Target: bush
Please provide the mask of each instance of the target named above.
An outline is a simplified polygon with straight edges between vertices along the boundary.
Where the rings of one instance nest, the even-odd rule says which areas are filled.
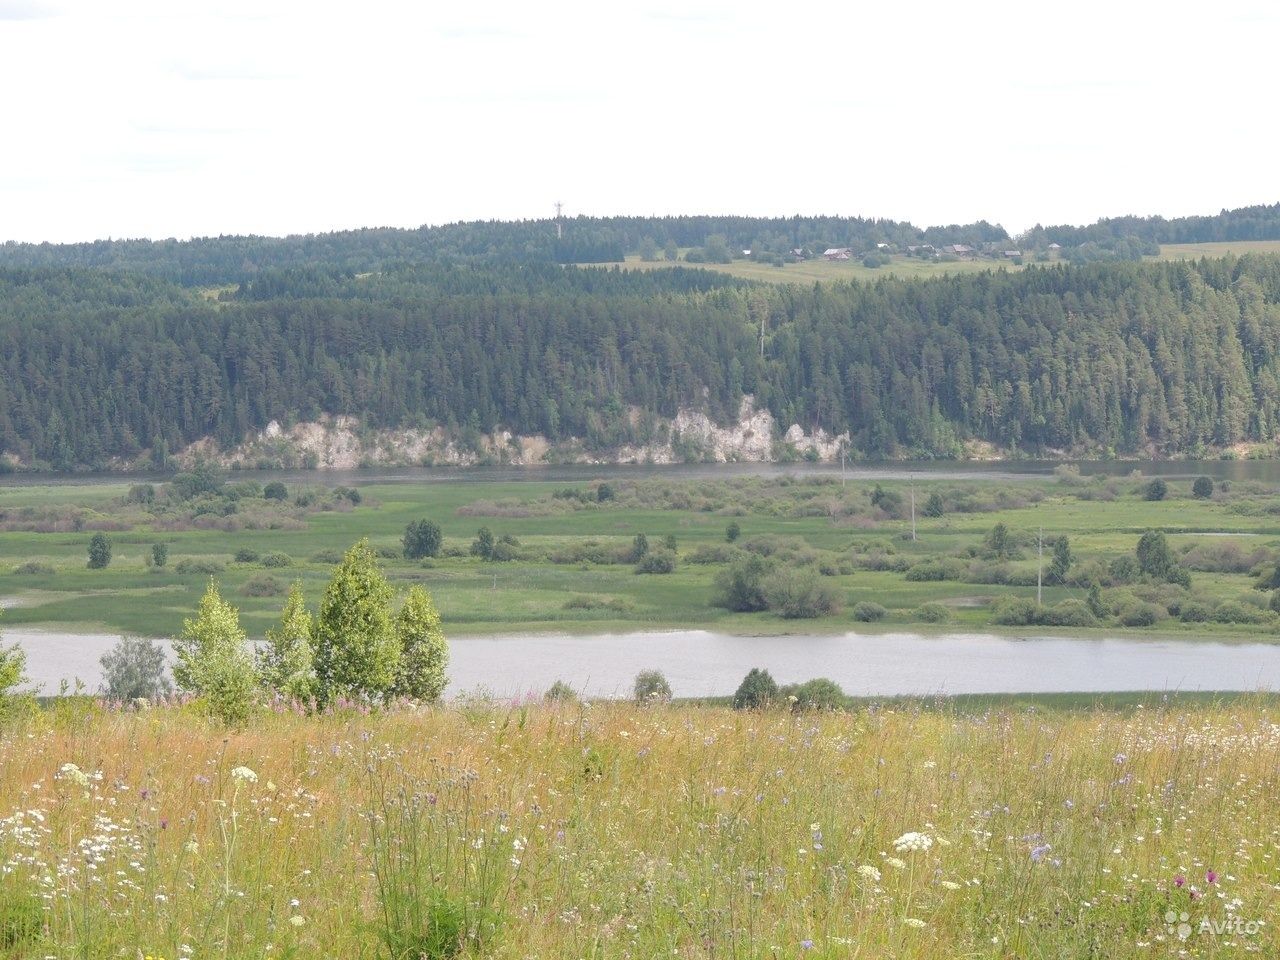
[[[806,619],[820,617],[834,612],[837,606],[837,598],[834,591],[819,582],[812,572],[796,570],[788,567],[777,570],[764,579],[761,586],[769,610],[778,613],[785,619]]]
[[[284,586],[272,576],[264,574],[258,574],[246,581],[240,590],[243,596],[257,598],[278,596],[284,593]]]
[[[736,541],[741,536],[741,527],[737,521],[730,521],[726,528],[725,537],[727,542],[732,543]]]
[[[263,498],[270,500],[283,501],[288,499],[288,492],[285,484],[279,481],[273,481],[266,484],[263,490]]]
[[[951,618],[951,611],[945,606],[939,603],[929,602],[922,605],[914,611],[914,618],[921,622],[935,624],[948,622]]]
[[[1189,601],[1180,605],[1178,615],[1181,621],[1187,623],[1204,623],[1212,619],[1213,611],[1207,604],[1196,601]]]
[[[167,544],[159,542],[152,545],[151,555],[154,566],[162,568],[167,565],[168,551]]]
[[[180,575],[213,575],[223,571],[224,565],[219,562],[206,559],[184,558],[175,565],[175,571]]]
[[[675,571],[677,563],[676,553],[664,548],[647,552],[635,566],[635,573],[640,574],[669,574]]]
[[[19,565],[14,568],[14,574],[19,575],[37,575],[46,576],[55,574],[55,568],[47,562],[32,560]]]
[[[100,660],[104,676],[104,696],[109,700],[128,703],[138,699],[155,700],[167,697],[173,689],[166,672],[166,654],[162,647],[143,638],[123,636]]]
[[[577,596],[566,600],[561,609],[570,610],[608,610],[616,612],[628,612],[634,609],[634,604],[627,598],[591,596]]]
[[[334,549],[327,549],[315,552],[310,558],[312,562],[328,564],[334,564],[341,563],[343,559],[343,555],[341,551]]]
[[[247,548],[241,548],[234,554],[234,561],[238,563],[254,563],[258,562],[260,558],[260,554],[255,550]]]
[[[449,657],[448,645],[442,630],[440,617],[428,592],[418,585],[410,589],[394,623],[396,635],[399,642],[399,657],[393,695],[424,703],[435,703],[440,699],[447,684],[446,669]]]
[[[104,533],[96,533],[90,540],[88,546],[88,569],[104,569],[110,564],[112,556],[112,542]]]
[[[1039,620],[1040,624],[1048,626],[1069,627],[1088,627],[1096,624],[1096,619],[1085,601],[1074,599],[1066,599],[1055,605],[1042,608]]]
[[[1156,478],[1149,482],[1143,489],[1143,496],[1145,500],[1152,501],[1160,501],[1166,498],[1168,491],[1168,487],[1166,482],[1160,478]]]
[[[662,672],[655,670],[640,671],[635,680],[633,690],[634,698],[637,704],[642,705],[661,703],[668,703],[672,698],[672,691]]]
[[[906,572],[905,579],[912,582],[951,581],[964,580],[968,571],[968,566],[961,560],[957,558],[941,558],[932,560],[926,560],[915,564]]]
[[[1213,622],[1228,624],[1256,624],[1266,622],[1267,614],[1257,608],[1239,601],[1227,600],[1218,604],[1213,613]]]
[[[1201,476],[1196,479],[1193,484],[1192,489],[1193,496],[1198,499],[1207,499],[1211,497],[1214,491],[1214,483],[1212,479],[1206,476]]]
[[[1127,555],[1123,555],[1112,560],[1108,565],[1108,576],[1113,583],[1120,584],[1132,583],[1141,573],[1137,560]]]
[[[1165,616],[1165,610],[1151,603],[1135,601],[1123,607],[1118,613],[1118,617],[1122,625],[1130,627],[1139,627],[1152,626]]]
[[[753,554],[735,560],[727,569],[718,573],[715,579],[712,605],[736,612],[757,612],[767,609],[768,603],[762,586],[769,568],[766,562],[759,556]]]
[[[268,554],[262,558],[262,565],[269,568],[281,568],[290,566],[293,563],[291,557],[287,554],[280,552]]]
[[[753,668],[748,673],[734,694],[733,705],[735,709],[761,709],[778,699],[779,687],[767,670]]]
[[[887,614],[887,609],[878,603],[864,601],[856,604],[853,609],[852,616],[855,621],[867,623],[881,621]]]
[[[1031,599],[1019,597],[1006,597],[997,602],[993,610],[991,622],[998,625],[1021,626],[1027,626],[1035,624],[1038,619],[1037,605]]]
[[[575,702],[579,699],[576,692],[568,683],[557,679],[545,693],[543,699],[548,704],[562,704]]]
[[[815,678],[804,683],[784,689],[782,692],[792,698],[793,711],[818,711],[843,709],[848,701],[843,691],[835,682],[825,678]]]
[[[403,535],[403,551],[405,558],[412,560],[438,556],[443,541],[442,530],[438,523],[421,518],[408,524]]]

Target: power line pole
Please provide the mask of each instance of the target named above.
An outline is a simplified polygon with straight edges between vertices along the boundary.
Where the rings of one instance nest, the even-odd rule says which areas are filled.
[[[557,240],[562,240],[562,202],[557,201],[555,202],[556,218]]]
[[[841,438],[840,445],[841,468],[842,489],[847,486],[846,471],[846,442]]]

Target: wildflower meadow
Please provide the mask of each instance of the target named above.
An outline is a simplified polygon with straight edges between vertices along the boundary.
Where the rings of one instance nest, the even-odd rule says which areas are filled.
[[[244,729],[230,730],[183,705],[111,710],[86,700],[68,700],[6,729],[0,742],[0,957],[201,960],[205,958],[567,958],[1126,957],[1276,955],[1275,906],[1280,888],[1280,724],[1267,704],[1059,712],[1025,708],[966,715],[944,708],[900,707],[821,713],[667,705],[462,702],[444,708],[260,712]]]

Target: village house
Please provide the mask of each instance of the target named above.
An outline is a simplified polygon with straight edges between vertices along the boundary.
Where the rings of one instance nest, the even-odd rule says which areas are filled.
[[[823,258],[829,261],[845,261],[850,260],[852,256],[852,252],[850,248],[829,248],[823,251]]]

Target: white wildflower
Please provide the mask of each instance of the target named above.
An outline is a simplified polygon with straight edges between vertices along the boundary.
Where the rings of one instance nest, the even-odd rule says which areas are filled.
[[[245,766],[238,766],[231,771],[231,777],[238,781],[253,783],[258,780],[258,775],[251,769]]]
[[[918,832],[907,832],[894,841],[895,850],[900,853],[904,852],[927,851],[933,844],[933,838],[927,834]]]

